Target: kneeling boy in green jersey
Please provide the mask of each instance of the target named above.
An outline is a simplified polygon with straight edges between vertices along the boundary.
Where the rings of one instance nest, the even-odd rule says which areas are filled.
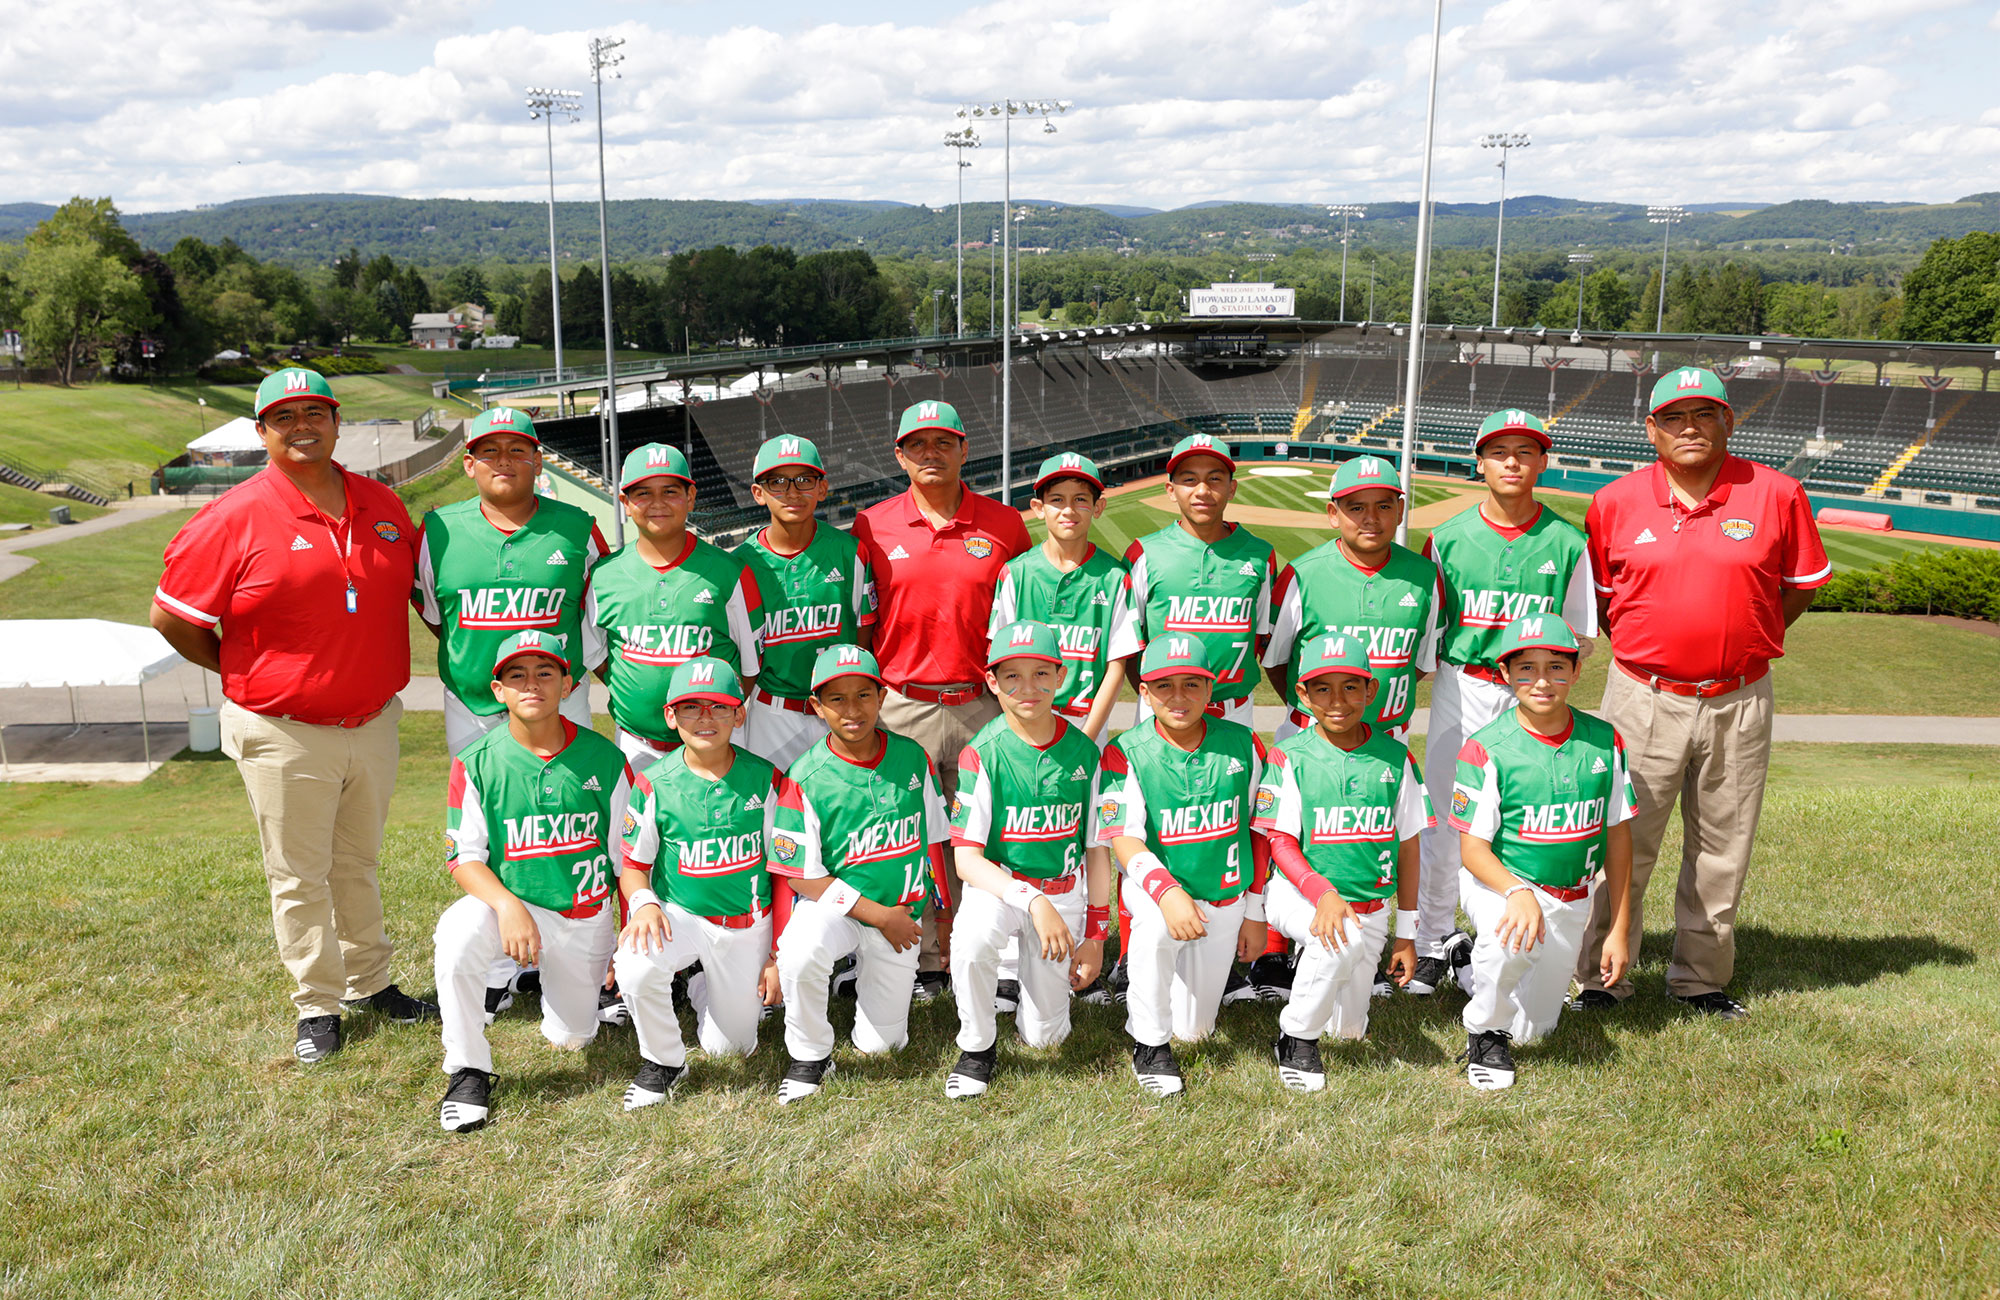
[[[1577,669],[1580,643],[1567,623],[1551,613],[1518,618],[1505,631],[1495,659],[1513,688],[1517,706],[1472,734],[1460,750],[1449,824],[1461,834],[1461,903],[1479,932],[1457,977],[1470,996],[1462,1018],[1468,1034],[1468,1079],[1475,1088],[1490,1090],[1510,1087],[1516,1074],[1509,1044],[1526,1045],[1548,1034],[1559,1018],[1597,887],[1607,888],[1618,902],[1600,971],[1607,986],[1622,976],[1631,962],[1627,933],[1634,797],[1621,740],[1610,723],[1567,704]]]
[[[772,946],[771,883],[766,864],[768,832],[776,806],[776,770],[770,762],[732,743],[745,718],[741,681],[727,662],[705,655],[675,668],[665,710],[682,744],[637,776],[624,826],[621,887],[629,912],[614,964],[635,1025],[643,1063],[623,1099],[627,1111],[662,1102],[682,1080],[686,1054],[672,992],[675,974],[699,962],[701,972],[687,985],[697,1018],[699,1044],[711,1056],[754,1053],[761,1010],[780,998]]]

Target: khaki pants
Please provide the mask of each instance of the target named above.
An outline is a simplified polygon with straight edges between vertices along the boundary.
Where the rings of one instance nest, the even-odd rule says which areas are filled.
[[[1675,903],[1676,936],[1668,975],[1669,991],[1683,997],[1725,989],[1733,977],[1735,920],[1761,810],[1771,744],[1773,700],[1770,675],[1736,691],[1706,700],[1651,689],[1613,666],[1601,709],[1623,740],[1639,812],[1632,823],[1631,942],[1635,960],[1643,927],[1642,903],[1676,799],[1680,802],[1684,839]],[[1598,890],[1575,974],[1583,989],[1604,988],[1597,972],[1613,903],[1607,891]],[[1622,1000],[1633,992],[1629,977],[1609,991]]]
[[[950,706],[913,700],[892,689],[888,690],[879,720],[882,726],[917,742],[930,756],[938,772],[947,809],[957,789],[959,754],[981,728],[1000,713],[999,704],[990,692],[983,692],[975,701]],[[935,909],[927,909],[922,920],[922,943],[918,970],[925,973],[947,970],[938,938]]]
[[[255,714],[227,701],[220,712],[223,750],[237,763],[257,823],[280,957],[297,984],[293,999],[300,1018],[338,1014],[340,1000],[370,997],[388,985],[392,946],[385,932],[377,872],[386,815],[396,779],[401,702],[394,700],[377,719],[353,729],[311,725]]]

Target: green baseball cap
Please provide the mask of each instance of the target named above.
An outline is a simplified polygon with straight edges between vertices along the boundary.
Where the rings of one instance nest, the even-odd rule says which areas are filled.
[[[1334,473],[1329,494],[1329,500],[1336,500],[1358,491],[1376,488],[1386,489],[1401,495],[1403,491],[1395,463],[1373,455],[1360,455],[1343,462]]]
[[[1170,476],[1181,460],[1194,455],[1206,455],[1216,457],[1225,463],[1233,473],[1236,462],[1227,443],[1206,433],[1196,433],[1182,439],[1173,447],[1165,470]]]
[[[768,438],[758,447],[753,466],[753,480],[773,470],[783,468],[809,468],[824,475],[825,469],[819,451],[814,442],[806,438],[788,435]]]
[[[1731,409],[1724,383],[1713,371],[1699,367],[1684,367],[1665,373],[1652,388],[1648,414],[1656,413],[1664,407],[1678,401],[1693,398],[1713,400]]]
[[[1096,463],[1089,458],[1075,453],[1059,453],[1044,460],[1038,470],[1034,486],[1035,495],[1039,496],[1044,484],[1060,478],[1070,477],[1086,479],[1102,494],[1104,486],[1102,474]]]
[[[260,421],[268,410],[279,405],[302,400],[319,400],[336,409],[340,406],[326,378],[316,371],[298,367],[287,367],[274,372],[260,382],[254,402],[254,417]]]
[[[1573,630],[1562,617],[1552,613],[1526,615],[1513,621],[1504,629],[1494,661],[1502,662],[1511,655],[1528,649],[1544,649],[1573,654],[1579,654],[1580,644]]]
[[[1147,644],[1141,659],[1141,681],[1147,682],[1175,674],[1190,673],[1216,680],[1216,674],[1211,670],[1203,642],[1196,636],[1180,634],[1165,634],[1156,637]]]
[[[939,429],[954,433],[964,439],[967,435],[961,418],[954,405],[941,401],[923,401],[906,408],[901,417],[895,440],[898,444],[906,438],[920,431]]]
[[[524,410],[501,405],[484,411],[475,417],[468,429],[465,444],[468,448],[480,438],[492,434],[506,433],[520,436],[539,445],[540,440],[532,420]]]
[[[1495,411],[1483,420],[1475,437],[1474,448],[1475,454],[1491,439],[1505,435],[1522,435],[1536,440],[1545,451],[1551,448],[1552,440],[1543,421],[1528,412],[1516,409]]]
[[[869,677],[878,683],[886,686],[877,661],[870,651],[851,644],[836,644],[821,649],[815,658],[810,688],[814,693],[829,682],[843,676],[854,675]]]
[[[1311,638],[1304,643],[1297,680],[1302,683],[1318,676],[1334,673],[1343,673],[1370,678],[1374,678],[1366,638],[1352,635],[1323,635]]]
[[[671,675],[666,705],[669,710],[683,702],[698,701],[739,706],[743,703],[744,694],[738,675],[726,661],[710,656],[700,656],[678,665]]]
[[[558,634],[531,629],[522,631],[507,639],[501,646],[495,661],[493,673],[496,680],[509,661],[525,655],[540,655],[559,662],[567,673],[572,670],[572,662],[567,651],[565,638]]]
[[[1022,620],[1009,624],[998,631],[990,643],[986,666],[990,669],[1004,661],[1015,658],[1033,658],[1059,664],[1063,661],[1058,635],[1052,626],[1038,621]]]
[[[688,461],[684,453],[668,444],[650,443],[636,448],[624,458],[618,487],[621,492],[636,483],[652,477],[667,477],[678,478],[692,485],[693,481]]]

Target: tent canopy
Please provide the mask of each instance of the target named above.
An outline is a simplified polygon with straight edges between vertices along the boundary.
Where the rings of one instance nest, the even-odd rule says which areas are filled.
[[[175,669],[185,662],[154,629],[95,619],[0,621],[0,689],[85,687],[90,686],[137,686]]]
[[[189,453],[228,453],[265,450],[265,444],[257,432],[255,422],[247,417],[236,417],[187,444]]]

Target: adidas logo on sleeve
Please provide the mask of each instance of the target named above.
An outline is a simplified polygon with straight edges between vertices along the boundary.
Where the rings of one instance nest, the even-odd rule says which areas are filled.
[[[752,795],[744,802],[744,807],[745,811],[762,809],[764,805],[763,800],[761,795]]]
[[[567,565],[569,562],[564,552],[559,550],[552,553],[545,564],[552,566]]]
[[[1232,757],[1229,761],[1227,772],[1230,775],[1240,774],[1246,770],[1245,766],[1239,759]]]
[[[900,560],[905,560],[909,558],[908,553],[900,544],[895,547],[887,554],[886,558],[891,561]]]
[[[1591,770],[1592,774],[1603,774],[1607,769],[1606,765],[1601,757],[1594,757]]]
[[[290,550],[295,552],[312,549],[312,543],[299,534],[296,534],[290,546]]]
[[[1243,576],[1255,577],[1258,573],[1258,567],[1252,562],[1246,561],[1238,572]]]
[[[582,789],[589,791],[596,791],[601,792],[602,788],[597,776],[591,775],[583,784]]]
[[[694,603],[710,604],[714,604],[714,597],[711,591],[703,589],[693,597]]]
[[[1542,565],[1538,568],[1537,573],[1543,575],[1556,575],[1560,572],[1553,559],[1544,561]]]
[[[916,791],[920,789],[922,784],[922,779],[920,775],[912,773],[907,788],[911,791]]]
[[[1414,607],[1420,603],[1414,593],[1406,592],[1399,601],[1399,605],[1403,607]]]

